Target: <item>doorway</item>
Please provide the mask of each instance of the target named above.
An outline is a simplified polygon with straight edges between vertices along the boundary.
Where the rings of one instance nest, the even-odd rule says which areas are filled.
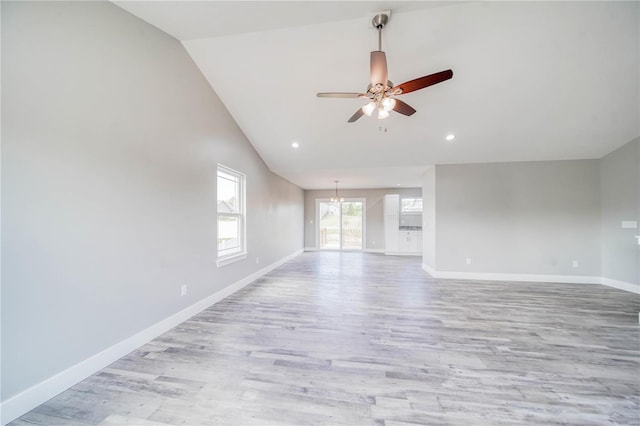
[[[350,199],[340,202],[334,202],[323,200],[317,200],[317,234],[318,248],[324,250],[362,250],[364,245],[364,199]]]

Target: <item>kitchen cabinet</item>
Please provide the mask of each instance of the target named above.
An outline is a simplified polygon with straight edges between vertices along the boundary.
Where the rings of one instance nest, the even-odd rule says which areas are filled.
[[[400,230],[398,240],[398,252],[401,253],[414,253],[414,254],[422,252],[422,231],[418,230]]]
[[[398,232],[399,228],[399,194],[386,194],[384,200],[384,219],[385,241],[385,254],[395,253],[398,252],[399,236]]]
[[[396,255],[416,255],[422,253],[422,234],[421,227],[417,225],[409,226],[405,223],[401,225],[400,202],[400,196],[397,194],[387,194],[384,198],[384,220],[385,242],[385,254]],[[411,218],[418,217],[415,213]]]
[[[399,194],[386,194],[384,200],[384,215],[386,216],[393,215],[398,216],[400,211],[400,199]]]

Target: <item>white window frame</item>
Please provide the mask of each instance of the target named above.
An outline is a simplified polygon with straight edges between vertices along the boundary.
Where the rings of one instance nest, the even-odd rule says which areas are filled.
[[[403,215],[409,215],[416,214],[414,215],[422,214],[423,212],[424,206],[423,204],[423,209],[419,211],[403,210],[403,200],[406,199],[410,199],[412,200],[416,199],[420,199],[423,203],[423,198],[421,197],[414,196],[412,197],[406,197],[400,198],[400,214]]]
[[[216,264],[218,268],[247,258],[246,239],[246,175],[221,164],[217,164],[216,183],[216,247],[217,259]],[[238,212],[218,212],[217,182],[220,178],[218,175],[219,171],[232,176],[238,179]],[[226,255],[221,255],[218,247],[219,217],[233,217],[238,219],[239,223],[239,240],[240,246],[238,250]]]

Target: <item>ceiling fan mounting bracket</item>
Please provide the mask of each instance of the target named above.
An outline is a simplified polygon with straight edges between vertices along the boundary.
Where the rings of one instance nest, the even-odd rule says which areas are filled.
[[[388,10],[386,11],[382,11],[375,14],[372,19],[372,24],[374,29],[379,30],[383,29],[386,25],[390,18],[391,12],[392,11]]]

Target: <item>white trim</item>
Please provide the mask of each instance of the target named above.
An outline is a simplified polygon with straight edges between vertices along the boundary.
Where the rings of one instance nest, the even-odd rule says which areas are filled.
[[[430,275],[435,278],[436,273],[437,272],[425,263],[422,263],[422,269]]]
[[[436,273],[430,274],[436,278],[453,279],[485,280],[492,281],[506,281],[529,282],[573,283],[594,284],[600,284],[600,277],[587,276],[553,275],[531,274],[497,273],[456,272],[444,271],[433,271]]]
[[[276,268],[289,261],[303,252],[300,248],[293,253],[224,288],[163,320],[61,372],[0,403],[1,424],[5,425],[100,370],[202,311],[212,305],[227,297]]]
[[[434,278],[447,279],[481,280],[496,281],[533,282],[565,283],[582,284],[599,284],[637,294],[640,294],[640,285],[615,280],[604,277],[592,276],[552,275],[530,274],[489,273],[466,272],[436,271],[423,262],[422,269]]]
[[[365,249],[364,252],[371,253],[380,253],[384,254],[384,249]]]
[[[230,256],[224,257],[216,261],[216,265],[218,268],[246,259],[248,254],[247,252],[244,252],[236,254]]]
[[[422,256],[422,253],[420,252],[389,252],[383,251],[386,255],[399,256]]]
[[[635,284],[616,280],[604,277],[601,277],[601,283],[606,286],[630,292],[637,294],[640,294],[640,284]]]
[[[219,232],[219,222],[220,216],[226,216],[239,218],[240,223],[240,230],[241,234],[239,252],[228,255],[220,255],[220,250],[217,248],[217,260],[216,265],[218,268],[245,259],[247,252],[247,225],[246,202],[246,175],[225,165],[217,163],[216,184],[218,181],[220,172],[236,177],[238,180],[238,198],[239,208],[237,212],[231,213],[218,212],[218,195],[216,192],[216,244],[217,244]]]

